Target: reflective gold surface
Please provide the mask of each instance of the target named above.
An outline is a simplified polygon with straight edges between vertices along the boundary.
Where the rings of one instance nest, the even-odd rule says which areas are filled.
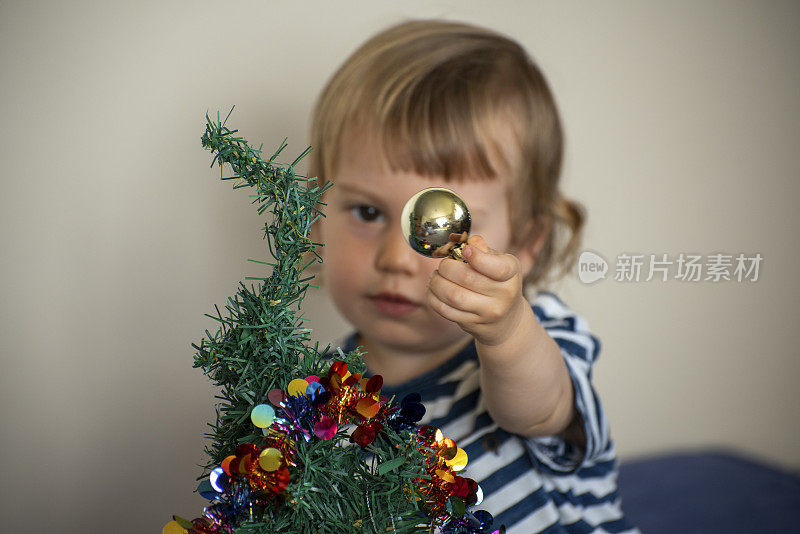
[[[449,256],[464,261],[460,254],[461,247],[468,237],[471,225],[471,217],[465,202],[453,191],[443,188],[428,188],[417,193],[406,203],[401,216],[402,230],[412,248],[419,253],[428,257],[444,257]]]

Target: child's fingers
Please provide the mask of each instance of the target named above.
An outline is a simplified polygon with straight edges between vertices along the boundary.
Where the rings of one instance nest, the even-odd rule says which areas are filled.
[[[435,271],[428,285],[428,290],[441,302],[454,309],[474,314],[492,304],[490,298],[485,295],[475,292],[456,283],[440,275],[438,271]]]
[[[446,258],[439,263],[438,270],[439,275],[456,284],[477,293],[488,296],[496,295],[498,282],[479,272],[468,264],[460,261],[449,258]]]
[[[504,254],[493,252],[487,246],[485,251],[480,249],[478,244],[468,244],[462,251],[462,255],[467,261],[470,266],[478,272],[498,282],[504,282],[509,280],[515,276],[519,271],[519,263],[516,257],[510,254]]]
[[[475,313],[457,309],[443,301],[429,288],[427,295],[427,303],[429,307],[444,318],[459,324],[468,324],[477,322],[479,318]]]
[[[484,252],[490,252],[491,250],[486,243],[482,236],[478,235],[473,235],[468,238],[466,242],[468,246],[469,245],[475,246]]]

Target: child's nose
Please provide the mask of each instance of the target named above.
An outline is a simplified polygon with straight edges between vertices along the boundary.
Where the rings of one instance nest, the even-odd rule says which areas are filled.
[[[379,248],[376,258],[376,269],[389,272],[400,272],[410,274],[414,274],[418,267],[418,255],[411,247],[404,236],[399,224],[394,225],[394,227],[385,232],[379,244]]]

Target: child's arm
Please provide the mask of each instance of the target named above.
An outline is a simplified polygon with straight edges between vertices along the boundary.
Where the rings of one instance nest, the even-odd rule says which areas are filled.
[[[528,437],[563,434],[565,439],[582,444],[585,438],[574,404],[573,387],[560,348],[539,323],[522,292],[522,275],[519,262],[513,255],[499,253],[488,248],[481,237],[473,235],[462,253],[469,264],[450,259],[443,260],[429,282],[428,303],[437,313],[455,322],[474,337],[481,365],[481,385],[489,413],[498,425],[510,432]]]

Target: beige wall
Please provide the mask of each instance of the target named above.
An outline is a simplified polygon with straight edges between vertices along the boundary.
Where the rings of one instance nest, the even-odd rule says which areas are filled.
[[[196,518],[204,501],[193,494],[214,392],[200,370],[192,369],[192,347],[214,323],[205,316],[234,293],[239,280],[262,273],[248,258],[263,259],[262,223],[245,192],[219,180],[199,142],[206,110],[237,108],[230,121],[252,142],[270,150],[288,136],[287,162],[306,148],[310,107],[323,82],[356,45],[380,28],[408,16],[437,16],[480,23],[511,34],[528,48],[547,74],[562,110],[568,140],[564,190],[587,205],[590,216],[585,245],[613,263],[619,253],[762,254],[759,282],[616,282],[611,278],[587,287],[572,276],[554,289],[587,320],[604,345],[595,376],[623,459],[672,449],[717,446],[732,448],[793,469],[800,469],[800,354],[794,341],[798,320],[798,210],[800,167],[800,7],[790,2],[579,3],[543,2],[139,2],[3,2],[0,8],[0,107],[2,120],[0,217],[2,298],[0,305],[3,497],[1,518],[8,532],[157,532],[173,513]],[[331,339],[345,328],[319,294],[306,301],[318,339]]]

